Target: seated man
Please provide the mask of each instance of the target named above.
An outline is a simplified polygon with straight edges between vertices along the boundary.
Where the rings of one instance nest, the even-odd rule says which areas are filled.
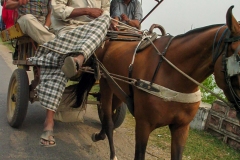
[[[28,35],[29,36],[36,42],[39,44],[42,44],[46,42],[55,38],[55,36],[53,33],[49,32],[49,28],[51,24],[50,17],[51,14],[50,3],[51,0],[40,0],[36,1],[30,0],[7,0],[6,3],[6,8],[9,9],[17,9],[18,13],[18,17],[19,17],[17,21],[18,22],[23,33]],[[22,3],[25,2],[27,3]]]
[[[112,0],[110,8],[110,13],[111,17],[119,21],[129,25],[138,29],[140,29],[140,23],[142,19],[142,8],[140,2],[137,0]],[[119,23],[114,21],[113,28],[115,30],[120,30],[117,28],[118,24]]]
[[[109,9],[110,7],[110,0],[93,0],[89,1],[83,0],[52,0],[52,25],[56,34],[56,38],[40,46],[35,55],[36,56],[29,59],[33,64],[40,66],[40,82],[37,88],[37,92],[40,103],[46,110],[46,117],[44,125],[43,133],[40,138],[40,145],[50,147],[56,145],[53,132],[54,124],[54,116],[59,106],[66,84],[69,79],[77,74],[77,68],[82,66],[94,52],[102,43],[107,33],[110,23]]]

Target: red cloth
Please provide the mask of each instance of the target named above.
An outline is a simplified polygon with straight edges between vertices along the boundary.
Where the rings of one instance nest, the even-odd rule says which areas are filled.
[[[14,25],[15,21],[17,18],[17,12],[14,10],[12,10],[6,9],[6,2],[4,2],[4,4],[2,8],[2,19],[4,23],[6,26],[6,28],[8,28]]]

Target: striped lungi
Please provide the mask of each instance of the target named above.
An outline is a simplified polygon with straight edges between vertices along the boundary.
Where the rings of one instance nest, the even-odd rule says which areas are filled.
[[[86,61],[102,43],[107,33],[110,23],[110,16],[104,15],[92,21],[85,25],[78,26],[78,27],[38,47],[34,57],[29,58],[29,61],[35,65],[40,66],[40,82],[37,88],[37,92],[39,100],[42,106],[47,109],[54,111],[56,111],[60,103],[62,95],[66,85],[67,79],[64,74],[61,70],[62,65],[66,56],[73,55],[83,54]]]

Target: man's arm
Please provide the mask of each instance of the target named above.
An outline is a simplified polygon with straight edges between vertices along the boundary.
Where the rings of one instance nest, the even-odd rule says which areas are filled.
[[[103,11],[103,15],[109,15],[110,17],[110,0],[102,0],[101,3],[101,8]]]
[[[112,0],[111,3],[111,11],[110,16],[115,19],[118,20],[122,21],[121,20],[121,14],[122,14],[119,8],[119,2],[115,1],[117,0]]]
[[[45,26],[49,27],[48,28],[48,31],[51,24],[51,9],[50,4],[51,6],[51,0],[49,0],[48,5],[48,13],[46,17]]]
[[[67,5],[68,1],[69,0],[52,0],[53,14],[55,17],[60,19],[65,20],[68,18],[72,18],[80,16],[87,15],[91,17],[96,18],[102,15],[104,11],[102,8],[74,8]],[[107,1],[109,2],[109,0],[104,0]]]
[[[75,8],[71,13],[68,18],[72,18],[84,15],[87,15],[91,17],[96,18],[102,15],[103,11],[102,9],[98,8]]]
[[[113,19],[118,20],[116,21],[112,21],[111,24],[111,28],[116,31],[117,31],[119,30],[117,26],[118,26],[118,21],[119,21],[121,21],[121,13],[118,6],[118,4],[119,6],[118,1],[114,0],[111,1],[110,9],[111,13],[110,11],[110,15]]]
[[[28,0],[7,0],[6,3],[6,8],[9,9],[15,9],[22,5],[24,5],[28,3],[30,1]]]
[[[110,0],[101,0],[101,8],[78,8],[74,9],[72,13],[70,14],[69,18],[77,17],[78,16],[87,15],[91,17],[96,18],[104,14],[106,15],[110,15],[109,11],[110,9]]]
[[[143,12],[142,7],[139,1],[137,1],[137,4],[135,9],[134,20],[132,20],[128,21],[129,25],[133,26],[139,29],[140,29],[140,23],[143,17]]]
[[[121,17],[124,22],[125,20],[127,24],[133,27],[137,27],[135,28],[140,29],[140,21],[137,19],[132,19],[134,20],[129,19],[129,18],[126,14],[122,14]]]

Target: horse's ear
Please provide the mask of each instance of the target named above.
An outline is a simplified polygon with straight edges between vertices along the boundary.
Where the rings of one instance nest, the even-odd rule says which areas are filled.
[[[233,15],[232,12],[232,8],[233,10],[234,6],[231,6],[228,10],[226,16],[226,20],[228,28],[229,28],[233,35],[235,35],[240,34],[240,29],[239,25],[237,21]]]

